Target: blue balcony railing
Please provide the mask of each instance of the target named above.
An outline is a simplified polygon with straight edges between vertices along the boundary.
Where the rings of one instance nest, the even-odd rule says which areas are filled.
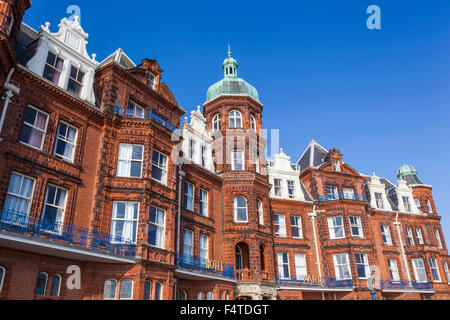
[[[229,278],[235,278],[234,271],[234,265],[231,265],[223,263],[197,257],[186,255],[176,255],[176,264],[183,268],[188,269],[199,271],[202,273],[215,275],[217,276],[221,276]]]
[[[346,289],[353,288],[353,282],[351,279],[347,280],[337,280],[336,278],[330,277],[315,278],[313,277],[306,277],[302,280],[292,279],[279,279],[279,286],[296,287],[314,288],[339,289]]]
[[[168,128],[173,131],[177,130],[177,127],[169,122],[168,120],[154,112],[152,109],[144,110],[128,109],[124,109],[119,105],[115,105],[112,109],[113,114],[119,115],[123,116],[127,118],[144,119],[151,119]]]
[[[342,199],[343,200],[365,201],[366,201],[366,199],[365,195],[351,194],[345,194],[341,192],[342,193],[336,194],[327,194],[326,196],[320,195],[317,198],[319,202],[326,202],[338,200]]]
[[[422,282],[403,280],[398,281],[386,280],[381,280],[381,289],[390,290],[414,291],[433,291],[433,287],[431,282]]]
[[[4,210],[0,212],[0,231],[5,231],[29,236],[36,239],[53,241],[68,246],[73,246],[101,251],[106,251],[106,253],[120,256],[135,257],[135,244],[128,240],[116,236],[112,236],[108,234],[95,231],[91,231],[87,228],[78,227],[71,224],[60,223],[35,216],[31,216],[18,212]]]

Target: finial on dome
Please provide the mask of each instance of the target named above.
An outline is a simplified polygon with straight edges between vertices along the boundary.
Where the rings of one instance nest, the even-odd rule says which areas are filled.
[[[228,57],[230,58],[232,54],[231,53],[231,48],[229,43],[228,46]]]

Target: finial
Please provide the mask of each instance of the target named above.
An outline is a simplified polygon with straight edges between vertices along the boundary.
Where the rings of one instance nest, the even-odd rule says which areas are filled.
[[[228,55],[229,59],[231,56],[231,51],[230,44],[228,44]]]

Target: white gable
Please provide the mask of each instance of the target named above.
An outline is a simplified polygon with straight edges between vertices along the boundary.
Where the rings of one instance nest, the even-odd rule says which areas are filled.
[[[388,200],[386,191],[385,186],[381,181],[379,177],[375,175],[375,172],[372,177],[368,178],[370,179],[367,185],[370,195],[370,204],[371,208],[372,208],[385,211],[393,211],[389,201]],[[382,195],[383,208],[378,208],[377,204],[376,199],[375,193],[378,193]]]
[[[49,51],[64,60],[60,76],[58,80],[55,84],[63,89],[67,89],[71,67],[72,66],[84,73],[84,77],[79,98],[95,104],[95,98],[93,90],[93,82],[95,70],[98,65],[95,54],[90,57],[87,52],[86,48],[88,35],[82,28],[77,17],[72,22],[64,18],[60,22],[58,31],[53,34],[50,30],[50,23],[48,22],[43,26],[40,27],[38,47],[34,56],[28,63],[27,67],[32,71],[42,77],[43,75]]]

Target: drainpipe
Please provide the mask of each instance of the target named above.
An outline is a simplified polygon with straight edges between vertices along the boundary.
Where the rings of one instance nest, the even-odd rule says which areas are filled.
[[[322,277],[321,271],[321,267],[319,255],[319,251],[317,237],[316,232],[315,219],[317,216],[316,205],[314,204],[313,212],[308,214],[311,217],[313,229],[314,239],[317,260],[316,263],[318,267],[319,277]]]
[[[19,88],[15,85],[11,83],[10,84],[10,80],[15,69],[16,68],[12,68],[9,73],[5,82],[4,87],[6,89],[7,89],[6,93],[6,97],[3,98],[5,101],[4,105],[0,119],[0,135],[1,135],[2,130],[7,111],[9,105],[11,101],[11,99],[14,93],[18,95],[20,92],[20,88]],[[0,141],[2,140],[0,136]]]
[[[403,240],[402,241],[401,230],[401,224],[402,223],[398,222],[398,211],[396,214],[396,220],[393,224],[397,227],[398,235],[400,242],[401,249],[402,253],[402,256],[404,260],[404,265],[405,263],[407,273],[408,281],[411,281],[410,271],[409,268],[408,263],[404,249]]]
[[[180,250],[180,235],[181,225],[180,227],[181,221],[181,200],[182,192],[181,194],[182,188],[182,182],[185,175],[185,172],[182,171],[182,167],[183,163],[180,163],[178,166],[179,171],[178,174],[179,183],[178,188],[178,202],[177,223],[177,235],[176,250],[177,258],[179,258]]]

